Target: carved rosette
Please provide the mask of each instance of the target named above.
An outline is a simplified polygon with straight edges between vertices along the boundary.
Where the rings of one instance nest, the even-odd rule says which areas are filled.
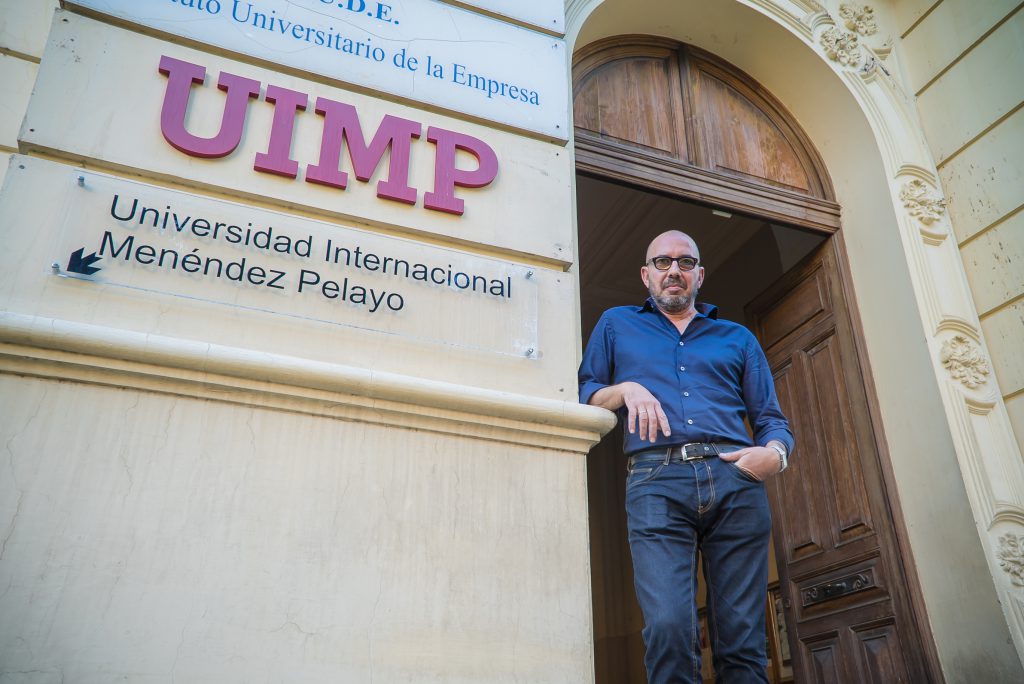
[[[991,370],[979,347],[963,336],[957,335],[943,344],[940,353],[940,359],[943,365],[955,380],[959,381],[970,389],[974,389],[986,383]]]
[[[946,202],[940,198],[932,196],[928,185],[917,179],[905,183],[900,193],[900,198],[911,215],[926,225],[930,225],[941,218],[946,206]]]
[[[1024,537],[1008,533],[999,538],[999,546],[996,554],[1001,568],[1008,574],[1013,585],[1019,587],[1024,587]]]
[[[820,41],[824,51],[830,59],[844,66],[855,67],[860,63],[862,57],[859,47],[857,34],[845,33],[835,27],[831,27],[822,33]]]
[[[840,5],[839,13],[844,22],[845,26],[850,30],[864,36],[874,35],[878,29],[874,16],[874,9],[866,5],[862,6],[850,3],[844,3]]]

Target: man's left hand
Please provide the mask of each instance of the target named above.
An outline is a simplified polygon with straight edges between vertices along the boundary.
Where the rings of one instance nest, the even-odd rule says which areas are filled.
[[[750,477],[758,481],[762,481],[779,472],[781,466],[779,452],[769,447],[758,447],[754,446],[735,451],[720,454],[721,459],[728,462],[733,462]]]

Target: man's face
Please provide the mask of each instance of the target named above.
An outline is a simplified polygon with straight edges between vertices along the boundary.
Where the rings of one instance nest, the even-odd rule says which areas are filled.
[[[677,262],[673,262],[666,271],[657,270],[651,262],[652,258],[660,256],[677,257],[690,256],[699,258],[699,252],[691,237],[676,231],[670,231],[659,236],[652,242],[647,252],[647,261],[641,270],[641,276],[650,293],[662,311],[669,314],[678,314],[689,310],[693,305],[704,277],[704,269],[700,265],[690,271],[681,270]]]

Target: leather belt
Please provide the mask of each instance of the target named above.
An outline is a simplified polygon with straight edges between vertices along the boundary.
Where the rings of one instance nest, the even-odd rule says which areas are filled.
[[[632,468],[637,463],[647,462],[680,463],[716,457],[721,454],[739,450],[748,447],[729,443],[709,443],[699,442],[668,447],[643,450],[634,454],[629,457],[629,467]]]

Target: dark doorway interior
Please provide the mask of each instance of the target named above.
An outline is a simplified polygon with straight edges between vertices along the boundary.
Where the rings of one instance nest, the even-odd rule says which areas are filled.
[[[623,185],[580,174],[577,179],[578,223],[583,344],[602,312],[612,306],[641,304],[647,295],[639,275],[648,242],[661,231],[678,228],[690,234],[699,245],[707,276],[699,300],[719,305],[722,317],[746,324],[744,307],[827,239],[824,235]],[[616,428],[588,456],[588,478],[591,536],[592,587],[594,604],[596,681],[600,684],[644,683],[642,621],[634,596],[623,506],[625,465],[621,450],[621,433]],[[768,638],[782,654],[786,651],[784,620]],[[780,661],[770,669],[775,681],[790,681],[787,670]],[[705,681],[713,681],[709,663],[705,663]]]
[[[602,312],[612,306],[641,303],[647,294],[639,275],[648,242],[661,231],[678,228],[690,234],[698,244],[707,275],[700,299],[719,305],[722,317],[744,323],[744,306],[824,241],[824,235],[777,224],[755,217],[724,211],[579,174],[577,181],[579,256],[582,299],[582,325],[585,340]]]

